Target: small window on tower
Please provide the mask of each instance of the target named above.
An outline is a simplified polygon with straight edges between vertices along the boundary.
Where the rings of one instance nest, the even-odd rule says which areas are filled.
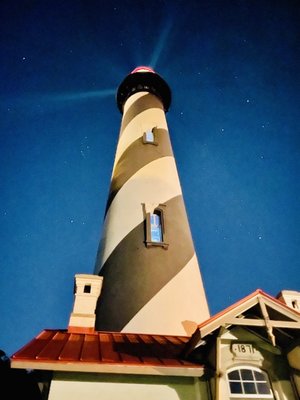
[[[155,210],[154,213],[150,214],[150,223],[151,241],[157,243],[158,243],[163,241],[162,230],[161,212],[159,210]]]
[[[155,128],[153,128],[145,131],[143,135],[143,143],[146,144],[152,144],[157,145],[157,143],[155,139]]]
[[[149,248],[149,246],[160,246],[166,248],[169,246],[166,242],[165,221],[164,218],[164,206],[162,205],[156,208],[151,212],[146,212],[146,244]]]

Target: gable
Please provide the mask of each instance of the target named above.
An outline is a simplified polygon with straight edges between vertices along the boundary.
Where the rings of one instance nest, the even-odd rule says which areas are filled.
[[[300,339],[300,314],[271,296],[260,290],[258,290],[199,325],[185,349],[186,356],[203,342],[207,341],[209,336],[217,332],[221,327],[225,328],[229,328],[233,326],[242,326],[246,328],[273,345],[285,349],[295,346]]]

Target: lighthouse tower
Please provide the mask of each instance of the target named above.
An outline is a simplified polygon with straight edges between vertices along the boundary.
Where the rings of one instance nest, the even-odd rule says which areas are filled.
[[[117,103],[122,116],[122,120],[105,215],[103,232],[96,261],[95,274],[103,276],[103,285],[96,309],[96,330],[102,330],[173,335],[189,335],[193,333],[196,325],[210,317],[207,302],[190,229],[165,115],[171,103],[171,92],[166,82],[149,67],[138,67],[127,76],[118,88]]]

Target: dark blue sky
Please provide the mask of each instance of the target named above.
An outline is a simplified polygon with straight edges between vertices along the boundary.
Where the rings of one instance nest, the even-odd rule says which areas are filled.
[[[115,102],[115,90],[124,77],[139,64],[151,65],[164,77],[172,89],[173,99],[167,118],[182,187],[211,313],[215,313],[259,288],[274,296],[282,289],[299,290],[300,230],[300,142],[299,138],[300,28],[300,2],[291,0],[151,1],[2,0],[0,4],[0,72],[1,176],[0,209],[1,249],[0,309],[1,319],[0,348],[10,355],[24,345],[45,328],[66,328],[73,305],[73,280],[75,273],[93,273],[121,117]]]

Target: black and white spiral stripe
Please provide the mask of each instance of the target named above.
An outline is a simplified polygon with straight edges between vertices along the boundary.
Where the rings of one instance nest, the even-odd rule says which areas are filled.
[[[167,126],[163,106],[158,98],[148,92],[140,92],[131,96],[125,104],[119,140],[116,153],[105,216],[103,235],[100,243],[95,272],[104,277],[102,292],[98,302],[96,313],[96,329],[101,330],[171,334],[187,334],[184,321],[193,321],[198,324],[209,316],[198,263],[194,248]],[[156,206],[164,203],[164,219],[167,235],[168,249],[159,246],[147,247],[145,243],[145,216],[143,210],[145,204]],[[143,143],[143,131],[154,128],[156,145]]]

